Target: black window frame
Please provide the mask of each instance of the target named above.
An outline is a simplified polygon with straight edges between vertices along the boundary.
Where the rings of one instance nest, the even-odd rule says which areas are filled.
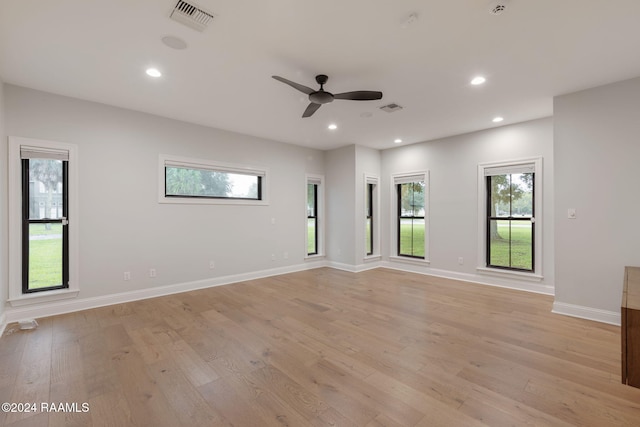
[[[398,183],[396,184],[397,202],[397,254],[399,257],[403,257],[426,260],[426,219],[425,215],[419,216],[411,215],[413,216],[402,215],[402,185],[407,185],[409,184],[414,185],[418,182],[424,182],[424,191],[426,191],[426,181],[422,180],[414,181]],[[425,225],[425,241],[424,248],[425,254],[421,256],[410,254],[403,254],[401,251],[401,224],[403,219],[411,219],[412,221],[416,219],[422,219]],[[426,214],[426,198],[425,198],[423,210]]]
[[[179,165],[164,165],[164,197],[171,199],[200,199],[223,200],[234,200],[259,201],[263,201],[263,175],[256,173],[251,173],[231,171],[222,169],[202,167],[194,167]],[[169,189],[167,173],[169,168],[181,169],[205,172],[210,172],[232,174],[249,176],[257,178],[257,197],[242,197],[220,196],[208,195],[186,194],[177,194],[169,193]]]
[[[312,182],[307,182],[307,237],[308,235],[308,224],[310,219],[314,219],[314,252],[308,252],[309,245],[307,240],[307,256],[318,255],[319,242],[318,235],[318,188],[319,184]],[[312,198],[313,202],[313,207],[312,214],[310,214],[309,203],[308,196],[309,198],[309,186],[313,186]]]
[[[512,208],[513,201],[510,199],[508,216],[491,215],[492,193],[492,178],[496,175],[489,175],[485,177],[486,195],[486,233],[485,237],[486,249],[485,253],[486,257],[485,263],[487,268],[529,273],[535,273],[536,267],[535,246],[536,234],[535,220],[536,212],[535,208],[536,202],[535,172],[526,172],[531,174],[532,196],[532,217],[514,216]],[[491,264],[491,222],[501,220],[515,222],[527,222],[531,224],[531,269],[521,268],[512,266],[511,234],[509,237],[509,266],[495,265]],[[515,173],[505,173],[504,175],[512,175]]]
[[[366,211],[365,219],[368,226],[368,232],[368,236],[369,247],[365,247],[365,252],[367,256],[373,255],[374,251],[374,220],[373,205],[374,207],[373,199],[375,184],[373,183],[367,183],[366,196],[367,196]]]
[[[62,164],[62,218],[54,218],[30,219],[30,172],[29,167],[31,158],[25,158],[21,160],[22,174],[22,186],[21,190],[22,200],[22,294],[28,294],[69,288],[69,241],[68,220],[69,204],[68,200],[69,180],[68,160],[61,160]],[[39,224],[53,223],[60,223],[62,231],[62,284],[55,286],[51,286],[32,289],[29,288],[29,280],[30,224]]]

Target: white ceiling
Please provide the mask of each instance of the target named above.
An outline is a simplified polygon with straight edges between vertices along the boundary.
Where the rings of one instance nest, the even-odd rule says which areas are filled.
[[[0,78],[5,82],[219,128],[320,149],[329,149],[351,144],[380,148],[393,147],[395,137],[411,143],[493,127],[492,117],[504,115],[503,125],[552,115],[552,97],[640,75],[640,0],[511,0],[505,13],[497,16],[489,13],[490,0],[194,0],[217,17],[202,34],[168,18],[177,0],[1,0],[0,5]],[[335,93],[357,90],[381,90],[384,94],[383,100],[361,102],[339,100],[321,107],[312,118],[300,118],[309,101],[303,94],[271,78],[275,74],[314,88],[316,74],[329,74],[326,90]],[[166,34],[180,37],[189,44],[186,50],[173,50],[160,41]],[[405,108],[395,113],[385,113],[378,108],[394,101]],[[151,79],[144,72],[151,65],[163,71],[163,78]],[[486,76],[487,83],[477,88],[468,82],[476,75]],[[402,26],[413,12],[419,17],[412,25]],[[331,121],[339,125],[337,131],[326,130]]]

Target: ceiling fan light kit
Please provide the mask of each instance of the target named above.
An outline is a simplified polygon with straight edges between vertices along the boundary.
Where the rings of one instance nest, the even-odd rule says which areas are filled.
[[[334,94],[324,90],[324,85],[328,80],[328,75],[320,74],[315,78],[320,87],[317,91],[313,89],[279,76],[271,76],[275,79],[292,87],[308,96],[310,103],[305,110],[302,116],[304,118],[312,116],[320,107],[321,105],[333,102],[335,99],[342,100],[349,100],[364,101],[381,99],[383,95],[381,91],[357,91]]]

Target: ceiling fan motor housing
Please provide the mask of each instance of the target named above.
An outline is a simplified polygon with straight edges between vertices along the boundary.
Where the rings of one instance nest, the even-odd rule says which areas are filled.
[[[311,93],[309,96],[309,100],[314,103],[319,104],[324,104],[332,102],[334,100],[334,96],[330,93],[323,90],[322,90]]]

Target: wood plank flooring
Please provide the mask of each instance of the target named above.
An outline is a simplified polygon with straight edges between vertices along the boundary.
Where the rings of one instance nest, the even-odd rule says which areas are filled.
[[[620,384],[620,327],[551,314],[552,297],[378,268],[357,274],[324,268],[41,319],[37,331],[20,331],[11,324],[0,341],[0,402],[89,403],[89,411],[65,413],[0,413],[0,426],[32,426],[396,426],[640,426],[640,390]]]

